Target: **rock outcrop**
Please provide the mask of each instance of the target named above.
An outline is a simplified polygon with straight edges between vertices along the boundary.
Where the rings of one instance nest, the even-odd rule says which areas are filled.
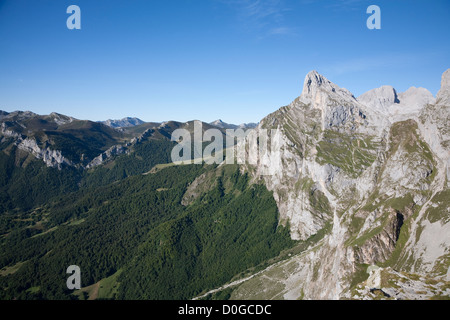
[[[392,105],[400,103],[396,90],[391,86],[382,86],[382,87],[371,90],[365,93],[358,97],[358,101],[359,101],[374,110],[376,110],[385,114],[389,112],[389,109]]]
[[[115,156],[123,154],[126,154],[130,152],[128,148],[131,144],[126,144],[124,145],[116,145],[111,147],[107,150],[96,157],[90,162],[86,165],[86,169],[90,169],[103,164],[108,160]]]
[[[34,155],[38,159],[42,159],[47,166],[50,167],[57,168],[61,170],[64,166],[73,166],[74,164],[69,160],[65,158],[59,150],[53,150],[48,147],[44,148],[40,148],[37,143],[35,139],[25,138],[27,139],[18,139],[15,143],[17,144],[18,148],[22,150],[30,153]]]
[[[65,165],[69,166],[73,166],[73,163],[69,160],[65,158],[59,150],[54,150],[49,147],[41,148],[37,143],[35,138],[29,138],[25,137],[18,133],[8,128],[5,123],[2,123],[0,133],[5,137],[14,138],[14,143],[19,149],[32,154],[32,155],[38,159],[42,159],[45,164],[50,167],[61,169]]]

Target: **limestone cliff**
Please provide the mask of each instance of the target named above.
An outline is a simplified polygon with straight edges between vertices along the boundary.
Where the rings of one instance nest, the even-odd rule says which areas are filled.
[[[293,240],[311,241],[308,249],[274,265],[241,283],[233,291],[233,298],[335,299],[344,298],[362,298],[354,290],[368,285],[364,280],[370,275],[365,271],[370,264],[392,269],[391,274],[410,273],[420,278],[432,279],[441,289],[440,294],[449,294],[445,289],[450,279],[450,235],[449,144],[450,69],[442,76],[442,87],[435,99],[427,89],[411,88],[403,93],[397,93],[394,88],[387,86],[372,90],[356,99],[348,90],[339,87],[313,70],[306,76],[301,96],[291,103],[263,119],[253,134],[257,135],[263,129],[277,129],[281,133],[272,138],[279,149],[278,154],[260,158],[256,165],[245,164],[255,181],[263,181],[273,193],[278,206],[282,223],[289,223]],[[325,235],[314,242],[320,232]],[[421,297],[417,295],[407,295],[412,299]],[[389,283],[385,283],[384,288],[389,291]],[[248,148],[247,160],[252,157]],[[364,298],[375,298],[371,293]]]

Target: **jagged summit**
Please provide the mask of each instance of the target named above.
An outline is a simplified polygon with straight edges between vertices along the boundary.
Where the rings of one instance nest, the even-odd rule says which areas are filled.
[[[316,71],[311,71],[306,76],[304,81],[303,90],[300,96],[293,103],[294,108],[290,112],[295,113],[290,116],[294,119],[301,118],[306,109],[311,110],[320,110],[320,117],[317,121],[323,129],[334,127],[350,127],[357,131],[359,127],[367,125],[367,109],[364,105],[359,103],[354,96],[349,90],[340,87]]]
[[[395,120],[399,116],[403,116],[409,114],[417,114],[428,104],[440,103],[450,105],[450,68],[442,75],[442,86],[436,100],[428,89],[412,87],[403,93],[398,93],[395,88],[389,85],[385,85],[368,91],[356,98],[349,90],[340,87],[323,76],[314,70],[309,72],[305,78],[302,93],[298,100],[304,104],[309,104],[314,108],[318,108],[323,110],[326,114],[335,112],[335,108],[329,108],[323,109],[326,106],[335,105],[353,105],[358,107],[364,114],[373,113]]]
[[[330,83],[331,82],[324,77],[324,76],[320,75],[317,71],[313,70],[308,73],[305,78],[304,82],[303,91],[302,93],[306,95],[307,94],[312,94],[313,90],[316,88],[321,86],[326,83]]]
[[[355,98],[351,92],[344,88],[341,88],[316,71],[314,70],[308,73],[305,78],[303,88],[303,90],[299,100],[306,104],[313,102],[315,107],[325,100],[322,99],[328,97],[334,98],[339,100],[343,99],[349,101],[355,100]]]

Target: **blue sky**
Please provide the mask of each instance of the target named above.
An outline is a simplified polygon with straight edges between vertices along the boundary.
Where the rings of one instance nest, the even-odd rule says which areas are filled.
[[[340,86],[348,89],[356,96],[382,85],[393,85],[400,93],[412,86],[428,88],[434,95],[439,91],[441,75],[450,65],[450,0],[369,0],[94,0],[0,0],[0,110],[29,110],[41,114],[48,114],[54,111],[81,119],[102,120],[135,116],[147,121],[177,120],[182,121],[197,119],[209,122],[219,118],[230,123],[257,122],[268,114],[289,103],[301,94],[304,77],[310,70],[316,70]],[[67,8],[72,3],[81,8],[81,30],[70,30],[66,28]],[[381,8],[381,30],[368,30],[366,8],[373,3]]]

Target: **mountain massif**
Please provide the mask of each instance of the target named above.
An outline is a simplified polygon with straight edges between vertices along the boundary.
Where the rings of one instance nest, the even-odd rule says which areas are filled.
[[[278,131],[269,141],[279,150],[252,161],[252,149],[244,146],[244,158],[236,163],[173,165],[170,155],[176,142],[170,138],[175,129],[194,130],[194,122],[145,123],[134,117],[101,123],[76,119],[56,113],[44,116],[28,112],[0,112],[0,190],[0,273],[1,299],[427,299],[449,298],[450,294],[450,118],[450,68],[442,76],[441,88],[436,97],[424,88],[411,88],[399,94],[391,85],[374,89],[358,97],[313,70],[305,77],[302,94],[290,104],[265,117],[257,124],[230,125],[219,120],[202,126],[202,130],[217,129],[226,137],[226,129],[248,129],[245,142],[259,136],[265,129]],[[65,288],[68,265],[80,265],[83,288],[74,292]]]

